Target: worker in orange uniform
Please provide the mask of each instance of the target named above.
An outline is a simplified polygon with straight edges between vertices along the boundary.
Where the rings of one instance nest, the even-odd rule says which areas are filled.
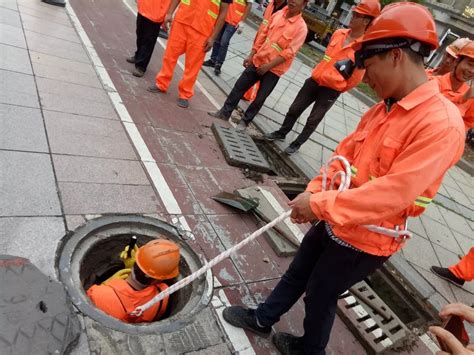
[[[458,51],[466,44],[470,41],[469,38],[458,38],[445,48],[445,52],[441,61],[439,65],[435,68],[426,70],[429,76],[439,76],[451,72],[456,62]]]
[[[463,257],[460,262],[447,268],[440,267],[436,266],[431,266],[431,270],[439,277],[448,281],[457,286],[462,287],[466,281],[470,281],[474,280],[474,246],[469,250],[468,254]]]
[[[255,36],[253,44],[254,45],[258,38],[262,33],[264,29],[268,26],[271,16],[276,12],[284,8],[287,4],[286,0],[270,0],[263,14],[263,18]],[[243,99],[247,101],[253,101],[255,98],[258,91],[259,85],[259,81],[254,86],[249,89],[244,95]]]
[[[292,129],[300,116],[310,105],[314,104],[303,129],[296,139],[283,151],[289,155],[294,153],[308,140],[328,111],[334,104],[341,93],[349,90],[358,85],[362,79],[365,70],[356,69],[351,72],[353,65],[348,65],[347,60],[354,61],[354,50],[352,46],[353,42],[360,39],[373,19],[380,13],[381,6],[378,0],[361,0],[359,4],[354,7],[349,29],[340,29],[335,31],[328,45],[322,61],[316,65],[310,77],[305,82],[290,107],[280,128],[273,132],[266,134],[265,138],[270,141],[277,140],[284,140],[286,136]]]
[[[305,294],[304,337],[298,337],[285,333],[277,333],[272,340],[282,354],[324,354],[336,312],[338,296],[381,266],[392,255],[405,245],[406,239],[403,235],[407,218],[422,214],[436,193],[447,170],[459,160],[464,148],[462,119],[457,108],[440,93],[437,83],[426,76],[423,58],[439,46],[435,23],[429,10],[417,3],[397,2],[386,6],[367,30],[360,42],[356,43],[355,64],[366,69],[364,81],[384,100],[374,106],[364,115],[355,131],[339,143],[334,154],[345,157],[352,168],[352,179],[349,189],[344,191],[328,190],[331,185],[339,186],[342,163],[336,160],[328,167],[326,186],[322,187],[323,179],[321,175],[311,180],[305,191],[289,203],[292,209],[291,218],[294,223],[305,223],[320,220],[306,234],[289,268],[268,297],[256,310],[233,306],[222,311],[224,319],[235,326],[247,329],[263,336],[268,336],[273,325]]]
[[[210,116],[228,120],[247,90],[251,88],[256,82],[260,81],[260,86],[255,99],[248,107],[237,127],[240,130],[244,130],[257,114],[277,84],[279,79],[290,67],[297,52],[303,44],[307,33],[307,27],[302,17],[301,13],[309,0],[289,0],[287,7],[272,16],[269,24],[258,38],[249,55],[244,61],[243,65],[246,68],[234,85],[222,108],[215,112],[209,112]]]
[[[474,41],[469,41],[459,50],[454,67],[450,72],[441,76],[435,76],[435,78],[439,84],[441,93],[458,106],[464,121],[466,131],[474,126],[474,45]],[[469,81],[471,81],[471,85],[467,85]]]
[[[146,311],[139,317],[130,317],[129,315],[135,308],[144,304],[169,287],[164,281],[176,278],[179,274],[180,251],[178,246],[169,240],[161,239],[155,239],[136,250],[135,262],[129,263],[130,269],[122,270],[101,285],[94,285],[88,289],[87,294],[95,306],[107,314],[122,321],[129,323],[150,322],[158,319],[166,313],[169,298],[167,297]],[[123,280],[124,271],[129,275]]]
[[[243,30],[244,26],[244,22],[252,8],[253,0],[234,0],[229,7],[223,28],[222,29],[216,39],[213,46],[210,59],[204,62],[202,66],[213,67],[215,75],[220,75],[223,62],[224,64],[230,41],[236,31],[240,34]]]
[[[137,48],[134,55],[125,59],[130,63],[135,64],[135,68],[132,73],[135,77],[142,77],[146,71],[148,65],[150,61],[160,29],[162,23],[164,19],[170,3],[170,0],[138,0],[137,5],[138,10],[136,22],[136,44]]]
[[[184,53],[186,57],[183,77],[179,84],[179,97],[177,101],[178,107],[189,108],[189,100],[194,94],[194,85],[205,57],[205,53],[211,49],[217,36],[223,27],[229,5],[233,0],[172,0],[163,24],[168,27],[173,18],[173,14],[178,6],[173,22],[163,58],[161,71],[156,76],[155,84],[148,88],[148,91],[155,93],[163,93],[168,90],[178,58]]]

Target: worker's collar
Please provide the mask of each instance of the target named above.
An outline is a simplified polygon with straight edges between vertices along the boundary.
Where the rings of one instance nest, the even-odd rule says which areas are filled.
[[[408,111],[412,109],[422,103],[425,102],[434,96],[440,93],[439,86],[437,80],[428,80],[427,82],[419,86],[399,101],[398,100],[397,105]]]
[[[287,17],[289,10],[290,9],[286,6],[282,11],[283,11],[283,15],[287,20],[288,22],[292,23],[296,22],[300,17],[301,19],[302,14],[301,12],[298,14],[289,18]]]

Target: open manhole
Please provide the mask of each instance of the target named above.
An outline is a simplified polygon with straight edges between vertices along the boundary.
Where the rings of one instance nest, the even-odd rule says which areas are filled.
[[[192,322],[195,315],[203,309],[210,301],[213,288],[211,271],[187,286],[171,295],[167,313],[163,318],[156,322],[131,324],[122,322],[107,315],[95,307],[86,294],[86,290],[94,284],[99,284],[124,266],[117,257],[133,235],[138,237],[137,243],[139,247],[156,238],[165,238],[171,240],[179,245],[181,254],[180,265],[180,274],[176,280],[182,279],[197,270],[203,265],[203,261],[179,235],[174,227],[162,221],[152,218],[137,216],[108,216],[91,220],[74,231],[65,236],[58,247],[56,261],[60,280],[64,285],[74,305],[85,315],[112,329],[132,334],[151,334],[173,332]]]

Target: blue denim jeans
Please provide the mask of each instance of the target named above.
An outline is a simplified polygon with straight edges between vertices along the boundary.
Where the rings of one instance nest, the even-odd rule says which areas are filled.
[[[238,27],[235,27],[226,22],[223,27],[216,39],[213,46],[211,56],[211,60],[215,63],[222,65],[225,60],[229,44],[232,37],[236,31]]]

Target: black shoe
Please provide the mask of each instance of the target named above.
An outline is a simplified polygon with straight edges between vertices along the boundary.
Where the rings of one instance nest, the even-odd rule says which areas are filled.
[[[188,108],[189,106],[189,100],[181,98],[178,98],[177,103],[178,106],[182,108]]]
[[[264,135],[264,138],[269,141],[280,140],[285,140],[285,135],[282,133],[278,131],[275,131]]]
[[[283,355],[295,355],[304,354],[303,345],[303,337],[297,337],[288,333],[279,332],[274,335],[272,340],[275,346],[280,352]]]
[[[233,326],[249,330],[262,337],[268,337],[271,332],[271,327],[260,327],[257,323],[255,311],[254,309],[248,309],[243,307],[237,306],[232,306],[224,309],[223,314],[223,318],[229,323]]]
[[[143,76],[145,72],[143,69],[137,67],[133,70],[132,75],[136,77],[143,77]]]
[[[164,93],[164,91],[163,91],[154,84],[152,85],[146,89],[148,90],[146,91],[153,93]]]
[[[135,56],[130,56],[132,57],[127,57],[126,60],[128,63],[132,63],[132,64],[136,63],[136,59]]]
[[[464,280],[460,279],[453,274],[448,268],[444,268],[436,266],[431,266],[431,271],[441,278],[452,283],[457,286],[462,287],[465,282]]]
[[[291,143],[284,151],[287,155],[291,155],[298,151],[300,147],[300,145],[293,143]]]
[[[226,117],[219,109],[218,111],[214,111],[208,112],[208,116],[209,114],[210,116],[224,120],[226,120],[226,122],[229,118],[230,117]]]
[[[210,67],[214,67],[216,63],[210,59],[208,60],[207,60],[203,62],[203,66]]]
[[[223,65],[219,64],[216,63],[214,67],[214,73],[217,77],[218,76],[221,74],[221,66]]]

